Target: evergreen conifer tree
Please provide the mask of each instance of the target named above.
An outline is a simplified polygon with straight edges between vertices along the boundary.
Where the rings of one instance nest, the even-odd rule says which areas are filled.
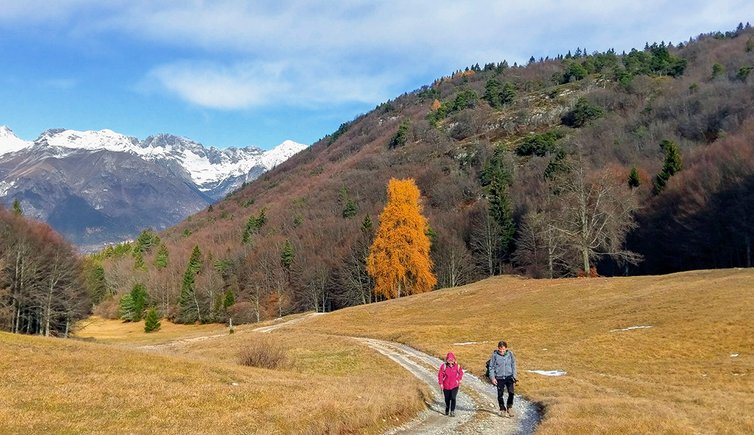
[[[281,254],[281,266],[287,271],[289,272],[295,257],[293,246],[290,241],[286,239],[284,243],[283,248]]]
[[[660,146],[664,153],[665,157],[663,168],[657,175],[654,180],[653,191],[655,195],[659,194],[665,187],[669,179],[678,172],[682,170],[683,165],[680,150],[677,144],[669,140],[663,140],[660,145]]]
[[[12,206],[12,208],[13,212],[17,215],[22,215],[23,213],[23,211],[19,200],[18,199],[14,199]]]
[[[145,325],[144,329],[146,333],[153,332],[159,330],[161,325],[158,315],[154,307],[149,309],[145,318]]]
[[[632,189],[637,188],[640,186],[641,182],[636,166],[633,166],[629,174],[628,180],[628,184]]]
[[[227,289],[224,295],[223,304],[223,308],[227,310],[227,308],[228,308],[235,304],[235,297],[234,293],[231,289]]]
[[[148,301],[148,296],[146,288],[143,284],[138,283],[133,286],[132,290],[121,298],[119,309],[119,315],[121,319],[134,322],[139,321],[143,318],[146,305]]]
[[[169,252],[165,244],[160,244],[155,260],[155,266],[159,269],[163,269],[167,267],[168,263],[169,256]]]
[[[202,268],[201,252],[197,244],[193,249],[186,270],[184,274],[179,302],[179,313],[178,320],[183,323],[193,323],[197,321],[202,322],[201,312],[195,290],[195,278]]]

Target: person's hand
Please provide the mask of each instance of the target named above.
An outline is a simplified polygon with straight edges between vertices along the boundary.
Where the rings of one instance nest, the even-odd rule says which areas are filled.
[[[513,382],[516,384],[520,381],[516,378],[513,378]]]
[[[497,385],[497,381],[494,377],[492,380],[492,384],[495,385]]]

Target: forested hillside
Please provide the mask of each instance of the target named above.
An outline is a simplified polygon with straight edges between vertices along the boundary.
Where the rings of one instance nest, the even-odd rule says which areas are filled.
[[[89,314],[91,307],[90,297],[84,290],[81,260],[72,245],[47,225],[24,218],[20,206],[16,201],[14,210],[10,211],[0,207],[0,331],[51,336],[67,336],[74,323]]]
[[[180,321],[254,321],[298,310],[326,310],[373,301],[372,282],[364,269],[390,178],[414,178],[422,194],[438,288],[455,286],[500,273],[521,273],[536,277],[612,274],[663,273],[687,269],[751,265],[751,240],[754,229],[754,76],[754,33],[747,24],[731,32],[701,35],[679,44],[654,43],[627,53],[588,53],[582,47],[554,59],[533,59],[524,67],[503,61],[471,66],[378,106],[374,110],[342,124],[338,130],[215,205],[159,235],[146,231],[135,244],[112,248],[97,255],[93,268],[105,268],[100,294],[117,293],[115,298],[102,297],[100,313],[117,316],[119,297],[142,283],[162,314]]]

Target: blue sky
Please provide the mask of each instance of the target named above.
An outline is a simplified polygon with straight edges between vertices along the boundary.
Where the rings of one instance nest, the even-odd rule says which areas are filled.
[[[754,21],[754,2],[749,0],[693,1],[598,0],[560,1],[330,0],[275,1],[49,0],[0,0],[0,125],[8,125],[21,139],[32,140],[47,128],[97,130],[106,128],[142,139],[153,133],[173,133],[215,147],[254,145],[268,149],[287,139],[310,144],[380,103],[470,65],[503,61],[524,63],[531,57],[554,56],[580,47],[594,50],[643,48],[645,42],[680,42],[703,32],[732,30],[740,22]]]

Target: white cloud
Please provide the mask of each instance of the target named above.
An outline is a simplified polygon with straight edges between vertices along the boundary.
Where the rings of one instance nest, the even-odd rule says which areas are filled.
[[[147,76],[169,92],[190,103],[204,107],[227,110],[240,109],[278,104],[315,107],[323,104],[366,103],[383,100],[391,96],[384,91],[391,86],[390,80],[380,75],[362,76],[342,73],[316,61],[288,63],[284,62],[266,63],[242,62],[227,66],[206,62],[179,62],[160,66],[152,70]]]
[[[0,6],[0,26],[13,22],[37,24],[85,40],[105,40],[114,33],[120,38],[181,53],[182,59],[165,58],[161,65],[145,65],[147,79],[194,105],[219,109],[237,109],[278,103],[313,106],[349,102],[376,103],[424,83],[416,83],[417,77],[427,81],[471,64],[503,60],[525,62],[531,56],[550,56],[580,47],[595,50],[641,48],[645,42],[685,40],[702,32],[732,29],[738,22],[754,16],[754,3],[749,0],[690,0],[681,5],[672,0],[585,0],[575,1],[539,0],[488,1],[428,0],[260,0],[251,2],[239,0],[186,1],[154,0],[60,0],[56,1],[28,0]]]

